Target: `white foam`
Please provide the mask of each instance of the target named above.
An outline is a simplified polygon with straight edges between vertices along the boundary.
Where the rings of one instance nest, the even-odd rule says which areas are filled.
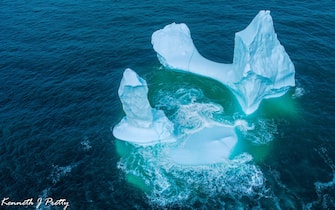
[[[294,92],[292,96],[293,99],[302,97],[305,93],[305,92],[304,88],[300,87],[296,87]]]
[[[239,119],[235,121],[234,124],[235,127],[240,128],[238,129],[244,132],[251,130],[254,130],[255,129],[255,125],[254,124],[250,125],[249,124],[246,120]]]
[[[141,178],[150,190],[145,193],[153,206],[166,207],[176,205],[181,205],[185,206],[185,201],[191,205],[195,203],[204,202],[200,205],[207,206],[210,199],[218,205],[218,202],[226,202],[218,198],[222,196],[222,199],[237,201],[243,197],[253,199],[258,196],[266,194],[265,181],[263,173],[257,166],[252,163],[252,157],[247,154],[243,154],[232,159],[217,164],[213,164],[197,166],[181,166],[166,158],[169,149],[164,146],[155,146],[143,148],[139,147],[134,153],[131,153],[129,157],[122,157],[118,164],[119,168],[123,170],[126,174],[133,174]],[[204,199],[203,195],[207,198]]]
[[[84,151],[89,151],[92,147],[91,143],[87,136],[85,136],[83,141],[80,142],[80,143],[82,146]]]
[[[276,123],[274,119],[258,118],[253,122],[252,121],[252,126],[245,128],[240,128],[245,139],[246,140],[256,145],[263,145],[267,144],[275,139],[275,135],[278,134],[277,124]]]
[[[53,170],[49,177],[48,177],[52,182],[54,184],[58,183],[63,177],[70,173],[71,173],[72,169],[78,165],[76,164],[70,164],[72,165],[64,166],[53,165]]]
[[[329,152],[328,152],[326,147],[322,147],[317,151],[327,165],[331,168],[332,172],[332,176],[333,176],[331,180],[327,182],[322,182],[318,181],[314,183],[315,189],[315,191],[318,197],[317,200],[314,201],[307,204],[306,203],[306,208],[310,210],[317,208],[330,209],[331,209],[335,208],[335,164],[332,158],[329,157]]]
[[[333,173],[333,178],[331,181],[327,182],[316,182],[314,183],[317,195],[318,195],[318,200],[315,202],[313,202],[313,205],[320,206],[324,209],[328,209],[335,208],[335,173]]]
[[[163,92],[157,97],[160,98],[157,106],[161,107],[165,107],[170,113],[169,117],[174,124],[175,125],[176,133],[179,137],[183,136],[185,134],[191,134],[201,130],[205,127],[210,127],[216,125],[218,121],[215,116],[224,114],[224,109],[221,105],[211,102],[206,102],[205,103],[206,99],[201,90],[193,88],[188,89],[184,88],[181,88],[174,92]]]

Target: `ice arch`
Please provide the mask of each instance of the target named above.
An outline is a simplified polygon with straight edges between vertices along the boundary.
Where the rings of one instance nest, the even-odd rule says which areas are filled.
[[[168,68],[184,71],[215,79],[227,86],[232,91],[246,114],[251,114],[257,110],[262,100],[264,99],[282,96],[288,91],[290,87],[295,86],[295,68],[284,48],[280,43],[274,30],[272,18],[269,11],[262,11],[259,12],[249,25],[243,30],[235,34],[235,42],[233,64],[224,64],[211,61],[205,58],[198,52],[193,43],[189,28],[183,23],[179,24],[173,23],[153,33],[151,42],[161,64]]]

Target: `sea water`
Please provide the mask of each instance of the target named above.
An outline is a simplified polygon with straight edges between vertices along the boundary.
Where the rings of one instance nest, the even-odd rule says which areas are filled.
[[[136,1],[41,1],[5,0],[0,2],[0,190],[1,208],[20,209],[19,203],[26,204],[26,208],[64,209],[68,201],[67,209],[121,209],[176,208],[199,209],[326,209],[335,207],[335,129],[334,86],[335,48],[335,2],[328,0],[315,2],[295,1],[269,1],[265,3],[245,1],[226,2],[190,1],[148,1],[144,3]],[[159,63],[150,41],[153,32],[173,22],[184,22],[189,26],[196,47],[204,57],[218,62],[231,63],[233,54],[234,33],[245,28],[256,14],[263,9],[270,9],[278,37],[295,65],[296,71],[296,87],[291,89],[285,96],[264,101],[256,112],[249,116],[244,115],[235,98],[224,86],[212,80],[165,69]],[[140,147],[117,140],[112,136],[111,127],[115,126],[124,115],[117,91],[124,69],[130,67],[148,82],[151,107],[163,110],[171,121],[175,123],[175,133],[182,139],[212,121],[237,125],[239,142],[230,160],[215,164],[198,166],[182,166],[167,157],[171,146],[163,145]],[[9,206],[8,200],[13,201],[15,205]]]

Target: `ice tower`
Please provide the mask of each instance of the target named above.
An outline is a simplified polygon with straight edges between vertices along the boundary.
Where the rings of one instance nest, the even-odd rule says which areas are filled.
[[[116,138],[141,145],[148,145],[163,142],[170,142],[175,141],[173,134],[173,125],[167,118],[162,110],[156,110],[151,107],[147,97],[148,89],[146,81],[140,77],[132,70],[128,68],[124,72],[118,91],[119,97],[122,103],[123,109],[126,115],[113,129],[113,134]]]

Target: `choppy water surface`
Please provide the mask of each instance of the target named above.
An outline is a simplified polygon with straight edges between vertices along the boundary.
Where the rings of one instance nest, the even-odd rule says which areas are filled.
[[[335,59],[333,55],[335,48],[334,2],[327,0],[309,3],[297,1],[286,3],[271,0],[267,3],[234,2],[180,1],[160,1],[141,3],[133,1],[5,1],[0,2],[0,103],[0,199],[8,197],[16,201],[33,198],[36,205],[38,198],[66,199],[70,205],[69,209],[136,209],[180,207],[186,208],[261,209],[326,209],[335,207],[335,144],[334,73]],[[189,26],[195,44],[203,56],[219,62],[232,63],[234,33],[245,28],[260,9],[270,9],[280,41],[296,66],[296,86],[283,97],[264,101],[257,112],[249,116],[244,115],[232,94],[222,85],[212,80],[168,70],[161,67],[152,48],[150,41],[152,32],[172,22],[184,22]],[[163,110],[175,126],[175,133],[181,138],[212,121],[234,124],[236,121],[247,124],[237,127],[239,142],[231,160],[216,164],[201,166],[181,166],[167,158],[171,146],[159,145],[142,148],[114,139],[110,130],[124,115],[116,92],[123,72],[129,66],[149,83],[149,99],[153,107]],[[61,209],[63,206],[41,206],[39,208]]]

